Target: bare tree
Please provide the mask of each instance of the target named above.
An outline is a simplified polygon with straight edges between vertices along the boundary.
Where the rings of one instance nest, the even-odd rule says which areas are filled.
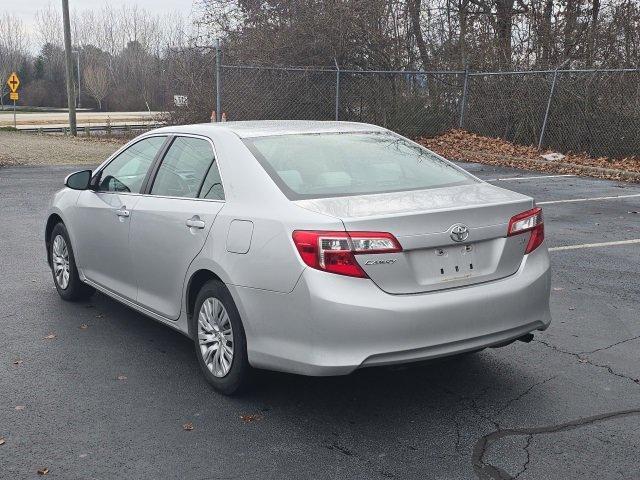
[[[20,19],[15,15],[4,13],[0,18],[0,105],[4,106],[4,97],[8,94],[9,90],[6,81],[11,72],[19,70],[26,56],[25,33],[24,25]]]
[[[109,92],[110,84],[109,75],[107,69],[103,66],[92,64],[84,69],[83,75],[85,88],[89,95],[97,102],[99,110],[102,110],[102,101],[105,99]]]

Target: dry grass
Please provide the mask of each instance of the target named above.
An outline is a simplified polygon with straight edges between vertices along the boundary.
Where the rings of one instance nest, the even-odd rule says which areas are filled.
[[[123,144],[127,141],[123,138],[73,137],[68,137],[60,135],[38,135],[15,132],[0,132],[0,166],[23,165],[57,165],[74,164],[97,165],[103,161]]]

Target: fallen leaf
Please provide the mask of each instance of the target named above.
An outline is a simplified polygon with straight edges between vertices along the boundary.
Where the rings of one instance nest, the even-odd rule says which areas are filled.
[[[42,338],[45,339],[53,339],[57,337],[57,335],[53,333],[51,333]]]
[[[540,155],[549,155],[550,151],[540,152],[536,147],[519,145],[497,138],[486,137],[461,130],[454,129],[446,132],[434,138],[420,138],[418,142],[451,160],[469,161],[483,164],[523,168],[551,173],[585,175],[606,178],[612,178],[618,180],[625,171],[640,172],[640,156],[632,156],[624,158],[593,157],[585,153],[567,152],[561,160],[546,161],[541,159]],[[607,171],[590,170],[587,174],[582,167],[605,167]]]
[[[17,411],[21,411],[26,409],[26,406],[22,405],[19,405],[15,407],[16,412]]]
[[[194,430],[194,426],[192,422],[188,422],[184,424],[183,425],[183,430],[187,431],[191,431]]]
[[[20,365],[24,362],[23,361],[18,359],[19,360],[15,360],[13,363],[13,365],[19,366]]]
[[[241,420],[245,423],[250,423],[256,421],[262,420],[262,415],[256,414],[248,414],[246,415],[240,415]]]
[[[88,325],[86,324],[81,324],[79,328],[85,330],[83,329],[87,329],[88,327]]]
[[[49,469],[46,467],[45,467],[38,469],[37,472],[38,475],[47,475],[49,473]]]
[[[117,376],[117,380],[127,380],[128,377],[122,374],[121,374]]]
[[[0,445],[2,445],[6,443],[4,437],[0,437]]]

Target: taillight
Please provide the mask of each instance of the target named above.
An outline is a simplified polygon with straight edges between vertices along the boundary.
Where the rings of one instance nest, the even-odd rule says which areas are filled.
[[[531,253],[533,251],[539,246],[541,245],[544,239],[544,227],[542,210],[539,206],[530,210],[523,212],[512,217],[509,222],[507,236],[511,236],[521,234],[527,232],[532,232],[525,250],[525,254]]]
[[[363,278],[367,278],[366,274],[357,262],[354,255],[361,254],[392,253],[403,251],[396,238],[389,233],[375,232],[308,231],[299,230],[293,232],[293,240],[300,255],[305,264],[316,269],[338,274]]]

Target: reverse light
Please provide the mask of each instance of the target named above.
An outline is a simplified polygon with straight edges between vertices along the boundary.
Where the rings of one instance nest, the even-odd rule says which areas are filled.
[[[391,233],[377,232],[311,231],[298,230],[293,232],[293,240],[300,255],[305,264],[315,269],[353,277],[366,278],[366,274],[355,259],[355,255],[363,254],[393,253],[403,251],[396,238]]]
[[[544,237],[544,227],[542,210],[539,206],[530,210],[518,214],[512,217],[509,222],[507,236],[512,236],[528,232],[532,232],[525,250],[525,254],[529,254],[542,244]]]

